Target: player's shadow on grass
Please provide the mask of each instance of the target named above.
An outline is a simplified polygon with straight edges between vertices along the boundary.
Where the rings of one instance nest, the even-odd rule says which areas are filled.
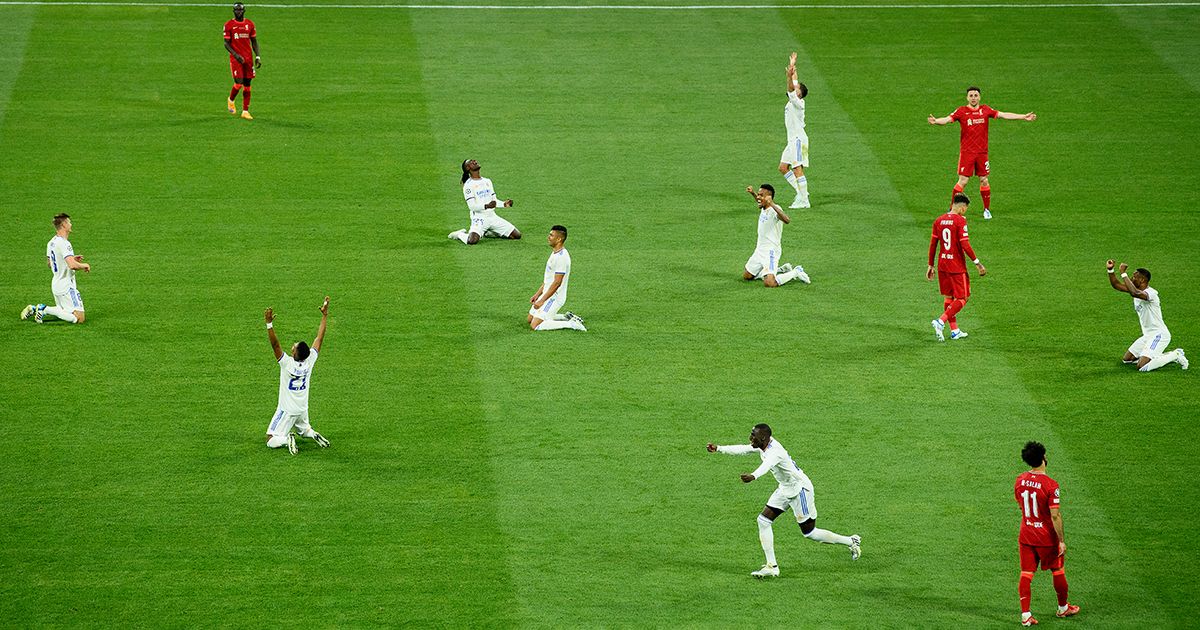
[[[1010,612],[1002,612],[1001,607],[977,604],[973,604],[970,600],[941,596],[925,588],[917,587],[908,588],[879,586],[871,587],[865,586],[857,590],[864,599],[876,600],[885,610],[910,611],[927,609],[946,610],[952,611],[974,618],[980,622],[989,624],[993,623],[1004,624],[1012,622],[1015,616]]]

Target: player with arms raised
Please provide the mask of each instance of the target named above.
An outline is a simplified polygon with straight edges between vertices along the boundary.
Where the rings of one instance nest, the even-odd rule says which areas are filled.
[[[968,336],[966,332],[959,329],[955,315],[964,307],[970,295],[970,284],[965,262],[971,259],[981,276],[986,275],[987,271],[975,254],[969,240],[965,214],[970,200],[959,191],[954,197],[950,211],[940,216],[934,221],[928,253],[927,279],[932,281],[936,256],[940,292],[944,297],[943,314],[931,322],[938,341],[944,341],[944,328],[948,322],[951,329],[951,339],[961,339]]]
[[[274,355],[280,367],[280,383],[277,409],[269,425],[266,436],[268,448],[278,448],[286,445],[293,456],[298,453],[293,429],[303,437],[309,437],[322,447],[329,447],[329,441],[310,427],[308,410],[308,397],[312,370],[322,345],[326,330],[330,297],[326,296],[319,310],[322,314],[317,334],[311,348],[302,340],[294,344],[289,355],[285,355],[273,329],[274,312],[271,308],[265,310],[266,327]]]
[[[461,229],[448,234],[450,240],[459,240],[465,244],[472,245],[477,244],[482,237],[504,238],[516,240],[521,238],[521,234],[514,225],[498,215],[495,210],[501,206],[507,208],[513,206],[513,200],[509,199],[502,201],[498,199],[491,180],[480,175],[481,167],[475,159],[467,159],[461,164],[462,174],[463,193],[470,212],[470,230]]]
[[[1058,602],[1057,616],[1061,618],[1076,615],[1080,610],[1079,606],[1068,604],[1068,587],[1064,570],[1066,544],[1064,540],[1059,484],[1046,474],[1046,448],[1041,444],[1032,440],[1023,447],[1021,457],[1032,469],[1017,476],[1014,492],[1022,516],[1019,537],[1020,564],[1021,570],[1018,590],[1022,612],[1021,621],[1023,626],[1037,625],[1038,621],[1030,613],[1031,586],[1033,577],[1039,566],[1044,570],[1051,571]]]
[[[958,170],[958,181],[954,188],[954,194],[962,193],[971,176],[977,175],[980,180],[980,191],[984,208],[984,219],[993,218],[990,210],[991,190],[988,178],[990,171],[990,162],[988,156],[988,130],[990,118],[1013,120],[1035,121],[1037,117],[1032,111],[1024,115],[998,111],[985,104],[981,105],[981,93],[978,87],[972,86],[967,89],[967,106],[961,106],[949,115],[944,117],[936,117],[930,114],[927,119],[930,125],[944,125],[956,120],[960,125],[960,154]]]
[[[254,22],[244,18],[245,7],[240,1],[233,5],[234,19],[226,22],[223,29],[224,47],[229,53],[230,64],[234,83],[227,101],[227,111],[231,114],[236,114],[235,99],[239,91],[242,91],[242,119],[252,120],[249,110],[251,95],[251,84],[255,74],[255,69],[261,67],[261,60]],[[250,61],[253,54],[253,63]]]
[[[1120,263],[1121,280],[1117,279],[1114,261],[1110,259],[1106,262],[1108,276],[1112,289],[1130,294],[1133,298],[1133,303],[1143,334],[1129,347],[1122,360],[1127,364],[1135,363],[1140,372],[1149,372],[1176,361],[1184,370],[1188,369],[1189,363],[1182,348],[1165,352],[1171,341],[1171,335],[1162,318],[1161,303],[1157,290],[1149,286],[1151,274],[1146,268],[1138,268],[1132,277],[1127,274],[1128,264]]]
[[[810,207],[806,177],[803,170],[809,166],[809,142],[805,127],[805,98],[808,92],[806,85],[798,81],[796,70],[797,53],[790,54],[789,64],[786,69],[786,90],[788,102],[785,106],[785,125],[788,137],[788,141],[782,153],[779,166],[780,172],[798,194],[789,209],[801,209]]]

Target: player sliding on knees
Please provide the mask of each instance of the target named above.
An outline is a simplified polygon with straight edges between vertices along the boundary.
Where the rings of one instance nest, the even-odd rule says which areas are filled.
[[[586,331],[582,318],[570,312],[560,315],[558,312],[566,302],[571,266],[571,258],[565,247],[567,228],[560,225],[554,225],[548,234],[547,241],[552,251],[545,268],[543,282],[530,300],[531,305],[527,318],[531,330],[540,331],[567,329]]]
[[[1162,318],[1160,297],[1158,291],[1149,286],[1151,275],[1147,269],[1138,268],[1131,278],[1127,273],[1128,265],[1122,262],[1119,268],[1121,275],[1118,281],[1114,267],[1114,261],[1110,259],[1106,262],[1108,277],[1113,289],[1130,294],[1142,329],[1142,335],[1129,347],[1122,360],[1127,364],[1135,363],[1140,372],[1149,372],[1176,361],[1183,370],[1188,369],[1189,363],[1181,347],[1166,353],[1165,349],[1170,345],[1171,335]]]
[[[809,166],[809,143],[805,128],[805,98],[808,92],[807,86],[797,80],[796,65],[797,53],[793,52],[790,57],[786,72],[787,85],[786,90],[788,102],[785,106],[785,123],[788,139],[780,159],[779,171],[796,192],[796,197],[789,209],[801,209],[810,207],[806,177],[803,170]]]
[[[500,201],[494,191],[494,187],[491,180],[480,176],[481,167],[475,159],[467,159],[462,164],[462,179],[464,196],[470,212],[470,228],[466,230],[461,229],[447,235],[450,240],[458,240],[469,245],[474,245],[483,237],[503,238],[516,240],[521,238],[521,234],[513,224],[496,214],[495,209],[501,206],[507,208],[513,206],[513,199]]]
[[[797,466],[783,446],[773,438],[771,428],[766,424],[758,424],[750,431],[750,445],[719,446],[712,443],[707,444],[707,451],[736,455],[756,453],[760,456],[762,463],[754,472],[741,474],[740,479],[745,483],[751,483],[770,471],[779,484],[768,500],[762,512],[757,518],[760,542],[764,551],[766,562],[762,568],[750,574],[757,578],[778,577],[780,573],[774,552],[773,521],[790,508],[794,511],[797,522],[804,536],[817,542],[849,546],[852,560],[857,560],[861,554],[861,539],[860,535],[844,536],[816,527],[817,512],[812,482]]]
[[[775,190],[770,184],[763,184],[757,192],[751,187],[746,187],[746,192],[755,198],[759,208],[758,233],[755,251],[745,264],[743,275],[744,280],[762,280],[765,287],[778,287],[794,279],[798,279],[809,285],[811,280],[802,267],[789,264],[779,264],[782,249],[781,242],[783,225],[790,223],[790,218],[773,200]]]
[[[293,430],[303,437],[312,438],[320,447],[328,447],[330,442],[310,426],[308,410],[308,399],[312,371],[322,345],[326,330],[330,297],[326,296],[319,310],[322,315],[317,334],[311,348],[303,341],[296,342],[292,347],[289,355],[284,355],[273,328],[274,313],[272,308],[265,309],[266,328],[273,351],[280,368],[280,383],[277,409],[269,425],[266,436],[268,448],[278,448],[286,445],[291,454],[296,455],[298,451]]]
[[[931,323],[938,341],[944,341],[944,327],[949,324],[951,331],[950,338],[956,340],[968,337],[967,333],[959,329],[956,316],[965,305],[970,295],[970,281],[964,261],[971,260],[981,276],[987,275],[987,271],[975,254],[969,241],[965,214],[970,201],[963,193],[955,193],[950,211],[934,220],[928,256],[927,280],[932,280],[934,272],[934,261],[937,257],[937,274],[941,293],[944,297],[944,313]]]

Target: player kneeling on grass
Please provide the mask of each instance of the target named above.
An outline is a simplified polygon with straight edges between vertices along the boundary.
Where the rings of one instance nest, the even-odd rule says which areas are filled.
[[[767,563],[759,570],[751,573],[755,578],[778,577],[780,572],[775,557],[773,537],[773,521],[790,507],[794,510],[799,527],[806,538],[823,543],[848,545],[853,561],[861,556],[861,537],[857,535],[847,537],[816,527],[817,512],[815,506],[815,496],[812,482],[797,466],[783,446],[772,437],[771,428],[766,424],[758,424],[752,429],[749,445],[718,446],[712,443],[707,444],[707,451],[736,455],[757,453],[763,462],[754,472],[739,475],[743,483],[750,483],[770,471],[780,484],[768,500],[758,519],[759,536]]]
[[[566,303],[571,263],[571,258],[565,247],[568,229],[560,225],[555,225],[550,230],[547,240],[552,252],[545,267],[543,283],[529,301],[533,304],[529,310],[527,320],[532,330],[543,331],[569,328],[576,330],[586,331],[582,318],[570,312],[561,315],[557,313]]]
[[[1151,274],[1147,269],[1138,268],[1131,278],[1126,272],[1129,265],[1120,263],[1121,280],[1117,279],[1114,267],[1114,261],[1110,259],[1106,262],[1108,277],[1113,289],[1130,294],[1142,329],[1142,335],[1129,348],[1122,359],[1125,364],[1136,364],[1140,372],[1149,372],[1176,361],[1184,370],[1188,369],[1189,363],[1182,348],[1165,352],[1171,341],[1171,335],[1162,318],[1160,298],[1158,292],[1149,285]]]
[[[812,282],[801,266],[794,267],[790,264],[779,264],[782,249],[781,244],[783,225],[790,223],[790,218],[773,200],[775,192],[773,186],[763,183],[757,192],[751,187],[746,187],[746,192],[755,198],[759,208],[758,233],[755,251],[745,264],[743,275],[743,280],[756,280],[761,279],[765,287],[779,287],[795,278],[807,284]]]
[[[496,194],[491,180],[480,176],[481,167],[475,159],[467,159],[462,164],[462,180],[464,197],[470,212],[470,228],[466,230],[461,229],[448,234],[448,239],[457,240],[469,245],[477,244],[482,237],[502,238],[516,240],[521,238],[521,234],[514,225],[498,215],[495,210],[501,206],[506,208],[514,206],[512,198],[500,202]]]
[[[298,454],[294,431],[302,436],[312,438],[320,447],[328,447],[330,442],[310,426],[308,412],[308,396],[312,370],[322,345],[327,325],[329,299],[327,295],[320,309],[322,316],[316,337],[311,348],[302,340],[294,344],[289,355],[284,354],[273,329],[274,309],[268,308],[264,313],[270,343],[280,368],[280,383],[277,409],[269,425],[266,436],[268,448],[278,448],[286,445],[292,455]]]
[[[72,230],[71,218],[65,213],[60,213],[53,218],[56,234],[48,243],[46,251],[47,265],[53,275],[51,288],[55,303],[52,307],[44,304],[28,305],[21,312],[20,317],[23,321],[32,315],[37,323],[42,324],[46,315],[71,323],[83,323],[85,319],[84,305],[76,286],[75,275],[76,270],[91,271],[90,264],[83,262],[83,257],[75,254],[68,238]]]

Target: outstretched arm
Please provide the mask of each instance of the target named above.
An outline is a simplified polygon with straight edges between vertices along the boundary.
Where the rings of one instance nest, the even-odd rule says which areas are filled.
[[[953,120],[951,116],[939,117],[935,117],[934,115],[930,114],[927,119],[930,125],[945,125]]]
[[[717,445],[713,443],[708,443],[706,448],[709,452],[736,455],[743,455],[752,453],[757,450],[753,446],[748,444],[742,445]]]
[[[279,342],[273,328],[273,320],[274,318],[273,309],[267,308],[264,315],[269,339],[277,362],[284,356]]]
[[[1006,112],[997,112],[997,117],[1002,119],[1011,120],[1018,120],[1033,121],[1038,117],[1032,112],[1025,114],[1018,114]]]
[[[320,309],[322,316],[316,337],[312,345],[312,349],[319,353],[322,345],[326,330],[329,304],[329,296],[325,296],[324,301]]]

